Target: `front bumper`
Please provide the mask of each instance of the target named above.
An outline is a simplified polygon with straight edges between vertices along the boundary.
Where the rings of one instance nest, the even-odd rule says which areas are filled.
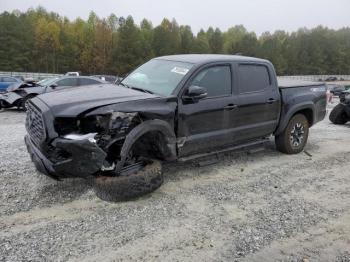
[[[54,156],[43,153],[30,138],[28,134],[25,138],[27,149],[35,166],[38,171],[52,178],[56,179],[78,177],[87,177],[95,174],[101,170],[106,157],[106,153],[94,143],[93,143],[88,140],[82,140],[78,141],[59,138],[55,139],[51,144],[56,147],[52,150],[64,150],[68,156],[63,159],[52,159]]]
[[[31,140],[28,134],[25,137],[25,143],[29,154],[31,159],[35,166],[37,170],[45,175],[46,175],[57,180],[59,178],[54,169],[53,168],[53,163],[44,156],[41,152],[34,144]]]

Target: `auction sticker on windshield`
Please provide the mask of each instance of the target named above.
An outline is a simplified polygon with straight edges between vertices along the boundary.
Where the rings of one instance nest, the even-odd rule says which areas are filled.
[[[186,75],[188,73],[189,69],[185,68],[178,67],[174,67],[171,71],[171,72],[183,75]]]

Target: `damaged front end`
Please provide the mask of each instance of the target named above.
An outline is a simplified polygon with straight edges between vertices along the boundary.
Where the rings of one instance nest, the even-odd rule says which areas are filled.
[[[167,121],[154,119],[154,114],[150,120],[149,116],[143,112],[125,112],[108,110],[104,113],[95,113],[90,111],[77,117],[54,117],[47,106],[39,99],[35,99],[28,104],[26,127],[28,134],[25,140],[29,151],[38,170],[54,178],[83,177],[96,176],[102,174],[108,176],[117,176],[140,169],[151,159],[176,160],[176,138],[172,126]],[[42,106],[46,111],[41,110],[36,105]]]
[[[0,94],[0,108],[7,108],[16,107],[20,107],[23,97],[21,93],[17,92],[8,92],[6,93]]]
[[[117,173],[116,167],[116,163],[121,160],[119,154],[128,133],[143,120],[139,118],[137,113],[132,113],[112,112],[104,115],[100,115],[85,117],[80,119],[64,118],[57,118],[54,123],[55,129],[59,137],[53,140],[51,144],[52,149],[49,153],[49,158],[55,163],[54,168],[57,174],[72,177],[70,176],[84,177],[95,174],[98,172],[110,172]]]
[[[24,82],[22,83],[14,84],[10,86],[6,89],[6,92],[0,95],[0,107],[5,108],[17,107],[21,107],[22,105],[23,100],[28,94],[27,89],[30,88],[38,87],[37,83],[31,82]]]

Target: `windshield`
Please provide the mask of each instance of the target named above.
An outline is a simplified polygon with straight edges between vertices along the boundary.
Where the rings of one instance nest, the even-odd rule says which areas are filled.
[[[37,82],[37,84],[43,86],[47,86],[51,84],[59,78],[55,77],[52,77],[54,78],[49,78],[41,80],[42,81]]]
[[[152,60],[144,64],[138,68],[134,71],[122,81],[122,84],[131,88],[137,88],[141,89],[165,96],[169,96],[192,67],[193,65],[189,63],[178,62],[174,61],[160,60]]]

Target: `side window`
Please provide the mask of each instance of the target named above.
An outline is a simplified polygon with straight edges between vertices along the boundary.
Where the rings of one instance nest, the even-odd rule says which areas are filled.
[[[60,80],[56,82],[57,86],[61,87],[62,86],[77,86],[77,79],[75,78],[66,78],[61,80]]]
[[[192,81],[191,85],[203,87],[207,89],[208,97],[213,97],[227,95],[231,95],[231,73],[230,66],[226,65],[221,66],[215,66],[207,68],[201,71]]]
[[[80,78],[79,81],[80,81],[79,83],[80,87],[82,85],[91,85],[97,84],[101,83],[93,79],[85,78]]]
[[[3,77],[3,82],[17,82],[14,78],[8,77]]]
[[[266,66],[262,65],[254,65],[242,64],[238,66],[239,82],[239,93],[243,93],[258,92],[263,90],[269,86],[270,86],[270,78],[268,70]]]

